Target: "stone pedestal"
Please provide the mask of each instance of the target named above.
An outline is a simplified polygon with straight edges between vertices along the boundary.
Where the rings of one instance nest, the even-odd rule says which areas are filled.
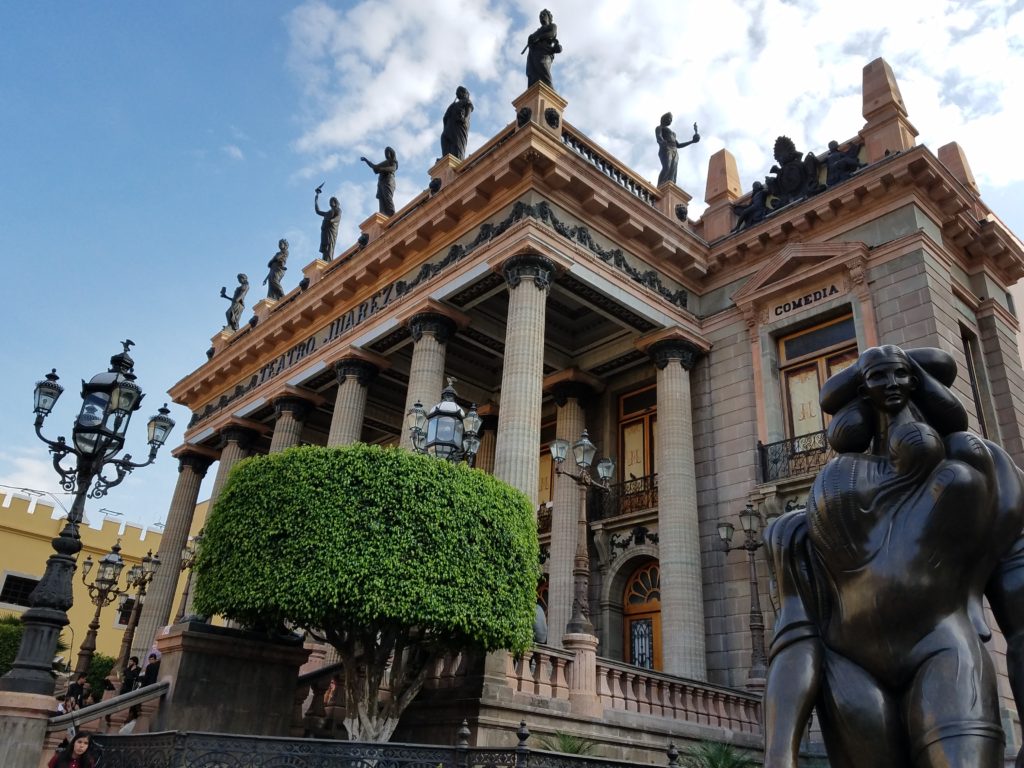
[[[5,691],[0,691],[0,764],[5,768],[35,768],[44,762],[41,757],[45,740],[47,721],[54,714],[57,702],[52,696]]]
[[[561,134],[561,123],[562,115],[567,105],[567,101],[558,94],[555,90],[541,82],[537,82],[532,85],[512,102],[518,114],[524,107],[529,110],[530,116],[528,121],[560,138]]]
[[[689,206],[692,196],[671,181],[664,181],[658,188],[661,195],[657,201],[656,208],[664,215],[682,223],[686,222],[686,215],[679,217],[676,210],[680,205],[688,211]]]
[[[561,638],[564,649],[572,651],[575,655],[569,690],[570,707],[573,714],[595,717],[600,717],[603,713],[603,707],[597,694],[597,676],[596,659],[599,640],[593,635],[582,633],[567,633]]]
[[[226,347],[227,343],[236,332],[225,327],[225,328],[214,335],[211,339],[211,347],[216,354]]]
[[[323,275],[330,267],[330,263],[326,262],[321,259],[317,259],[304,267],[302,270],[304,277],[309,280],[309,285],[313,285],[319,281]]]
[[[299,670],[309,655],[300,638],[270,639],[256,633],[196,623],[169,626],[157,639],[157,649],[161,654],[160,679],[170,679],[171,686],[154,726],[157,731],[173,730],[236,733],[271,736],[288,736],[293,710],[293,701]]]
[[[735,215],[731,206],[742,194],[735,157],[727,150],[723,148],[710,157],[705,195],[705,202],[709,205],[702,216],[704,239],[710,243],[729,234],[735,224]]]
[[[892,69],[884,59],[878,58],[863,68],[862,114],[866,122],[860,133],[865,145],[866,161],[869,165],[882,159],[886,154],[900,152],[914,147],[918,132],[909,121],[906,107]]]
[[[277,305],[278,301],[267,298],[265,298],[258,301],[254,306],[254,313],[260,322],[264,321],[269,315],[274,307]]]

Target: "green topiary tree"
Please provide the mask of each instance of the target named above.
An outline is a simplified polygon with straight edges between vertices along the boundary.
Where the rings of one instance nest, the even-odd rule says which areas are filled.
[[[684,768],[756,768],[757,764],[749,754],[740,751],[731,745],[725,743],[705,741],[701,742],[687,750],[682,759],[680,765]]]
[[[92,692],[96,695],[97,701],[102,698],[104,690],[104,685],[106,678],[110,675],[116,660],[115,658],[99,652],[94,652],[87,673],[87,680],[91,687]]]
[[[11,614],[1,614],[0,619],[0,676],[6,674],[11,668],[16,657],[23,631],[23,624],[18,616]]]
[[[531,644],[539,552],[532,506],[522,493],[480,471],[404,451],[357,444],[342,448],[301,447],[240,462],[233,470],[206,524],[203,544],[196,563],[196,609],[252,625],[275,626],[285,622],[322,634],[338,651],[344,665],[345,725],[351,739],[386,741],[397,725],[401,713],[417,694],[431,665],[448,650],[525,650]]]

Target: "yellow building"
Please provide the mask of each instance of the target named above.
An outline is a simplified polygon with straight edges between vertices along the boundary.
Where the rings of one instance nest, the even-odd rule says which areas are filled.
[[[19,614],[27,608],[29,594],[43,575],[48,557],[54,553],[50,541],[58,535],[64,524],[65,512],[35,497],[10,492],[0,496],[0,614],[8,613]],[[83,547],[78,559],[79,565],[88,557],[97,563],[119,540],[125,565],[117,587],[126,591],[101,612],[95,651],[114,657],[118,656],[130,617],[136,590],[127,590],[125,578],[132,565],[139,564],[148,552],[157,553],[162,536],[159,531],[104,517],[98,528],[85,524],[79,527]],[[79,569],[74,576],[73,605],[68,612],[70,622],[61,637],[70,649],[62,655],[72,668],[95,611]],[[190,537],[200,530],[206,517],[206,501],[197,506]],[[176,611],[180,604],[186,578],[178,579],[174,605]]]

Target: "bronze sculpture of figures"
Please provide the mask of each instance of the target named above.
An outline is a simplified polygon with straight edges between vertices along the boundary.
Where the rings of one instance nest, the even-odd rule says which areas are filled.
[[[1004,742],[993,663],[982,643],[989,635],[982,606],[983,593],[990,598],[996,619],[1014,649],[1006,656],[1019,707],[1022,679],[1019,637],[1024,629],[1024,542],[1024,477],[1002,448],[967,431],[967,411],[949,388],[957,376],[954,358],[940,350],[886,346],[867,349],[854,365],[828,379],[821,393],[822,410],[834,415],[827,436],[837,454],[816,477],[805,508],[787,513],[771,524],[765,538],[778,592],[779,608],[765,695],[765,768],[795,768],[801,735],[815,706],[832,768],[990,768],[1003,765]]]
[[[456,89],[456,98],[447,109],[443,117],[443,128],[441,136],[441,153],[442,157],[449,154],[461,160],[465,158],[470,126],[470,115],[474,108],[467,88],[461,86]]]
[[[332,261],[335,251],[338,230],[342,213],[340,203],[336,197],[331,197],[329,201],[329,209],[321,210],[318,203],[323,187],[322,183],[315,191],[314,209],[317,214],[322,217],[321,230],[321,236],[319,250],[322,259],[327,262]]]
[[[540,27],[530,35],[522,53],[528,52],[526,68],[528,87],[539,81],[553,88],[551,73],[551,67],[554,55],[563,51],[557,39],[557,25],[553,23],[553,16],[549,10],[545,9],[539,13]]]
[[[862,145],[853,143],[845,150],[840,150],[838,142],[832,140],[828,145],[829,150],[824,160],[826,168],[826,186],[832,186],[848,179],[862,166],[859,160],[859,155]]]
[[[395,176],[398,166],[395,150],[390,147],[385,147],[385,159],[379,163],[373,163],[365,157],[359,158],[364,162],[378,175],[377,192],[376,197],[379,202],[379,213],[390,216],[395,213],[394,201],[395,181]]]
[[[248,277],[243,273],[237,274],[238,285],[231,296],[227,296],[226,287],[222,286],[220,296],[230,301],[230,305],[226,312],[227,327],[233,330],[237,331],[244,306],[244,300],[249,288]]]
[[[661,171],[658,178],[658,186],[667,181],[675,183],[677,177],[678,149],[697,143],[700,139],[697,124],[693,125],[694,131],[692,140],[685,142],[678,142],[675,132],[670,128],[673,117],[670,112],[664,114],[661,118],[660,123],[655,129],[655,134],[659,149],[659,157],[661,164]]]
[[[267,298],[271,300],[277,300],[283,297],[284,293],[281,281],[287,268],[286,264],[289,253],[288,250],[289,245],[286,239],[279,240],[279,250],[270,261],[268,265],[269,272],[263,283],[268,286]]]

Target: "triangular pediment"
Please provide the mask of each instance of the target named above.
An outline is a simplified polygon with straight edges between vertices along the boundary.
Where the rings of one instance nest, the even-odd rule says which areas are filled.
[[[820,274],[834,269],[836,265],[851,259],[866,256],[867,252],[866,246],[860,242],[831,242],[827,243],[789,243],[763,265],[731,298],[737,306],[748,305],[777,293],[789,290],[796,284],[813,279]]]

